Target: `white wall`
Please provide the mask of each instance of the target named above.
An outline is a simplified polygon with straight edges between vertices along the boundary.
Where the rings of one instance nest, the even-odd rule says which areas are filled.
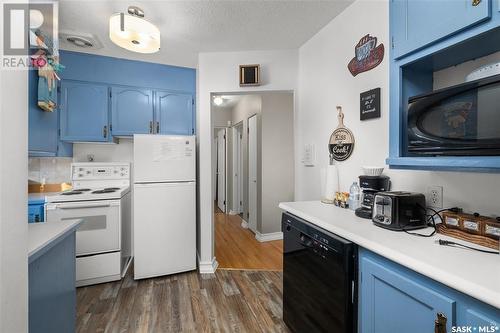
[[[315,143],[319,163],[314,167],[303,167],[296,158],[297,168],[296,200],[320,199],[321,195],[320,168],[327,164],[328,156],[327,144],[330,135],[337,125],[335,105],[343,105],[345,115],[345,125],[353,131],[356,141],[356,146],[352,157],[339,165],[341,190],[348,190],[350,184],[362,173],[361,165],[385,165],[385,159],[388,155],[389,107],[389,62],[387,50],[389,46],[388,19],[388,1],[357,1],[348,8],[299,49],[298,146],[299,150],[305,143]],[[444,172],[397,170],[389,170],[385,173],[391,177],[394,189],[411,190],[425,193],[428,185],[440,185],[444,187],[444,206],[460,206],[469,211],[477,211],[483,214],[500,214],[496,199],[500,193],[500,177],[496,174],[465,172]],[[353,78],[347,69],[347,64],[354,55],[354,46],[367,32],[386,45],[386,58],[377,68]],[[359,93],[377,87],[381,87],[382,91],[381,102],[382,118],[361,122],[359,118]],[[452,74],[450,68],[447,75],[444,71],[435,74],[435,78],[440,84],[456,82],[462,75]]]
[[[88,155],[94,155],[94,161],[99,162],[133,162],[133,139],[119,139],[119,144],[104,144],[82,143],[77,143],[73,144],[73,161],[78,162],[88,162]]]
[[[287,92],[280,93],[268,93],[262,94],[261,130],[261,209],[260,220],[258,224],[258,231],[264,234],[277,232],[281,232],[281,216],[282,212],[277,205],[281,202],[294,200],[294,123],[294,97],[293,93]]]
[[[10,332],[14,333],[27,332],[28,328],[28,269],[27,246],[28,233],[27,214],[27,199],[26,182],[28,175],[28,79],[27,72],[22,70],[0,70],[0,332]]]
[[[277,90],[296,90],[298,59],[297,50],[278,50],[273,51],[230,52],[214,53],[200,53],[198,63],[197,112],[198,155],[199,189],[198,208],[199,230],[198,234],[200,238],[198,251],[200,256],[200,265],[206,265],[211,264],[214,257],[213,240],[213,206],[211,198],[213,177],[211,162],[211,155],[213,142],[212,137],[210,103],[211,93],[250,92]],[[258,87],[239,87],[238,70],[240,64],[256,64],[261,64],[262,77],[262,85]]]

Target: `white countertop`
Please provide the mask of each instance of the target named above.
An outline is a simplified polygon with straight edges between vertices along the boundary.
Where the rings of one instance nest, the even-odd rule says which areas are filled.
[[[53,222],[29,223],[28,228],[28,257],[30,257],[42,250],[60,237],[78,226],[82,221],[81,219],[72,219],[74,220],[69,220]]]
[[[28,193],[28,198],[29,200],[46,199],[46,197],[56,195],[60,193],[61,192],[42,192],[38,193],[38,192],[36,193]]]
[[[309,222],[353,242],[366,249],[376,253],[410,269],[500,309],[500,255],[483,253],[476,251],[440,245],[436,243],[437,239],[453,240],[458,242],[462,241],[439,234],[427,238],[410,235],[402,232],[390,231],[374,225],[371,220],[363,219],[356,216],[352,210],[345,209],[315,201],[305,202],[287,202],[278,204],[280,208]],[[431,232],[432,228],[415,231],[426,234]]]

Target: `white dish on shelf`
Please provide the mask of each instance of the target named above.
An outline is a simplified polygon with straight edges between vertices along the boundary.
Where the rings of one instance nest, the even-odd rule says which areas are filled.
[[[384,169],[384,167],[367,166],[363,166],[363,171],[365,175],[372,176],[380,176],[382,173]]]

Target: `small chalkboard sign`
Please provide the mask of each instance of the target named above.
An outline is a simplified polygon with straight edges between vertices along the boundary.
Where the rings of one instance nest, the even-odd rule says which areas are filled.
[[[380,95],[381,89],[377,88],[369,91],[364,92],[360,94],[360,120],[364,120],[376,118],[380,118],[381,115],[380,110]]]

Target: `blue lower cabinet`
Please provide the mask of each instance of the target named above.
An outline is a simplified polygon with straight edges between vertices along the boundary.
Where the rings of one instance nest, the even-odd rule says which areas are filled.
[[[115,136],[130,136],[134,134],[145,134],[153,132],[153,120],[154,116],[153,105],[153,94],[152,90],[132,87],[111,87],[111,116],[112,134]]]
[[[44,212],[45,200],[44,198],[36,197],[32,198],[30,197],[28,201],[28,223],[31,223],[44,222]]]
[[[482,327],[500,325],[500,310],[485,304],[473,298],[417,273],[362,248],[359,255],[360,282],[359,317],[359,333],[398,333],[402,332],[409,333],[434,332],[435,323],[439,312],[447,318],[446,330],[451,333],[456,326],[471,327],[472,332],[477,331]]]
[[[192,95],[165,91],[155,91],[155,117],[157,124],[156,132],[160,134],[187,135],[194,135],[194,102]]]
[[[29,204],[28,207],[28,223],[33,223],[44,222],[44,205],[43,203],[41,204]]]
[[[76,319],[76,287],[75,238],[76,238],[74,231],[56,243],[50,248],[42,253],[29,258],[28,274],[29,284],[29,333],[66,332],[74,332]]]
[[[108,114],[109,107],[108,96],[108,86],[94,83],[65,80],[61,81],[60,121],[61,139],[67,141],[75,142],[79,141],[100,142],[104,142],[109,141]]]

